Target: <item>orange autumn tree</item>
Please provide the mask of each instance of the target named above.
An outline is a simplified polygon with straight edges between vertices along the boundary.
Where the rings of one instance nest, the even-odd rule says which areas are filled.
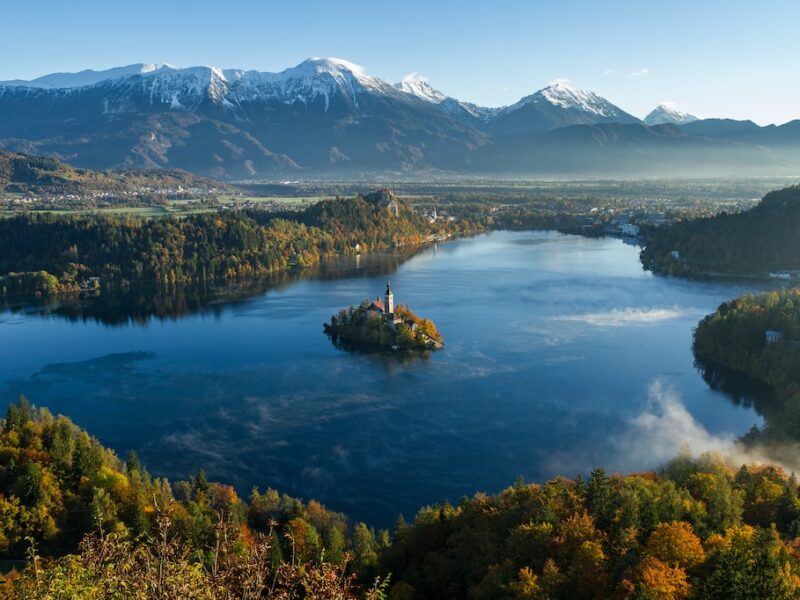
[[[688,523],[680,521],[659,524],[650,536],[644,551],[645,555],[656,559],[668,565],[690,569],[704,562],[706,557],[701,541],[694,532],[692,526]]]
[[[686,573],[683,568],[670,566],[653,557],[647,557],[637,566],[637,581],[635,585],[629,587],[634,593],[632,597],[641,597],[654,600],[680,600],[689,597],[691,589]]]

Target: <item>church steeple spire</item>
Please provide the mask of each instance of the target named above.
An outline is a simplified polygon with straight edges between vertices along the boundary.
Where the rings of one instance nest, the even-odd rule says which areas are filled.
[[[384,307],[385,313],[388,317],[393,318],[394,310],[394,296],[392,291],[390,282],[388,280],[385,295],[385,300]]]

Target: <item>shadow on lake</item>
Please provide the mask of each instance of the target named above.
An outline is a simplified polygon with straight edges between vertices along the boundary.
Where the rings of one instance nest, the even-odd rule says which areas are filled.
[[[152,320],[164,321],[173,320],[196,314],[218,315],[231,306],[288,286],[302,280],[333,280],[351,277],[371,277],[393,274],[401,264],[423,249],[419,247],[392,252],[339,258],[322,262],[310,267],[279,272],[256,278],[214,284],[206,282],[181,285],[136,284],[123,288],[109,288],[97,293],[87,293],[56,299],[19,300],[0,303],[0,309],[28,315],[62,318],[72,322],[94,321],[108,326],[145,325]]]
[[[339,350],[352,354],[368,357],[377,363],[383,363],[387,366],[411,364],[418,361],[427,361],[430,357],[430,352],[426,350],[414,350],[410,349],[402,350],[394,350],[388,349],[378,346],[358,344],[344,340],[337,336],[324,332],[331,342],[332,345]]]
[[[695,357],[695,366],[705,382],[714,390],[722,392],[734,405],[753,409],[768,421],[774,411],[776,398],[772,386],[736,370],[708,361]]]

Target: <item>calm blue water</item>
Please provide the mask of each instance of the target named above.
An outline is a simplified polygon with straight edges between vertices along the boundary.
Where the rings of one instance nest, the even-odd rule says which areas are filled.
[[[713,447],[761,422],[757,415],[709,389],[695,369],[690,348],[692,328],[703,315],[745,290],[743,284],[690,282],[656,277],[640,269],[638,250],[615,239],[593,239],[538,232],[501,232],[431,247],[399,265],[376,258],[340,265],[325,278],[297,279],[248,298],[197,310],[175,319],[142,319],[117,325],[34,310],[0,312],[0,399],[11,400],[24,392],[33,402],[69,416],[123,456],[134,448],[153,474],[187,479],[202,465],[211,478],[235,484],[245,497],[255,484],[322,501],[328,506],[378,525],[388,525],[400,511],[410,518],[420,505],[504,488],[519,474],[532,481],[560,474],[575,475],[597,465],[623,470],[653,467],[687,443],[696,451]],[[435,321],[445,337],[446,348],[425,358],[402,360],[395,356],[351,354],[334,348],[322,332],[322,323],[339,308],[382,293],[389,276],[398,301]]]

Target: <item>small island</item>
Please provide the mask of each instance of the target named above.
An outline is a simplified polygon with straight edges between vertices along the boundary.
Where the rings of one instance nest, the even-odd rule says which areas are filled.
[[[401,305],[395,306],[391,285],[388,281],[383,302],[380,298],[364,301],[358,306],[340,310],[338,314],[331,317],[330,323],[324,324],[324,332],[329,335],[334,343],[360,349],[423,350],[434,350],[443,348],[443,338],[432,321],[417,316],[408,308]]]

